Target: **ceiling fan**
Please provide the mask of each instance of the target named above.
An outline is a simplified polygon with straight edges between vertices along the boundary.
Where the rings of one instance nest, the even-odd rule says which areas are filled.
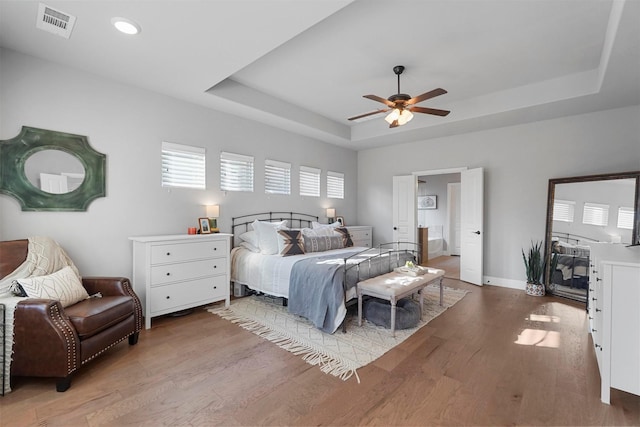
[[[398,93],[391,96],[387,99],[374,95],[364,95],[363,97],[385,104],[388,108],[378,110],[349,118],[348,120],[355,120],[372,115],[386,112],[391,110],[391,112],[385,119],[390,125],[390,129],[405,124],[413,118],[413,112],[443,116],[448,115],[451,111],[415,106],[415,104],[435,97],[447,93],[444,89],[438,88],[425,93],[413,98],[409,95],[400,93],[400,76],[406,67],[399,65],[392,69],[397,76],[398,84]]]

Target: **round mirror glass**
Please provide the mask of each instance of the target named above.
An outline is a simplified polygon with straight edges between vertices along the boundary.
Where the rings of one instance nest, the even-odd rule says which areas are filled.
[[[48,149],[39,151],[30,156],[25,162],[24,171],[29,182],[39,189],[48,193],[55,194],[64,194],[75,190],[81,185],[85,177],[85,171],[83,166],[78,158],[64,151],[52,149]]]

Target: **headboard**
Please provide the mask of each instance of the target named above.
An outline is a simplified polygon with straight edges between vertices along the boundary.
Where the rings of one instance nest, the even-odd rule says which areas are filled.
[[[319,222],[319,217],[317,216],[303,213],[291,212],[266,212],[264,213],[257,213],[249,214],[232,218],[232,225],[231,229],[234,236],[233,246],[235,247],[239,235],[250,230],[249,225],[256,220],[271,222],[277,222],[287,220],[287,224],[289,228],[310,228],[313,221]]]

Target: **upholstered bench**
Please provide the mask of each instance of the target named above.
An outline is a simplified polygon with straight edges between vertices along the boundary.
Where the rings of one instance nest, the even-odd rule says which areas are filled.
[[[440,288],[439,303],[442,307],[443,299],[443,288],[442,281],[445,271],[440,269],[435,269],[429,268],[425,274],[416,276],[412,276],[396,272],[392,272],[368,279],[357,283],[358,309],[358,325],[362,326],[362,306],[363,296],[371,296],[391,302],[391,334],[395,336],[396,305],[398,300],[407,296],[417,293],[420,295],[420,314],[422,315],[424,301],[423,290],[432,283],[439,283]]]

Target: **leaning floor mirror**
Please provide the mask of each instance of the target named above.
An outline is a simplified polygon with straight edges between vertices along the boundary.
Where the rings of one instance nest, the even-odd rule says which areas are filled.
[[[546,261],[545,284],[548,292],[563,297],[586,302],[589,289],[588,282],[589,278],[590,242],[607,242],[628,245],[636,245],[639,241],[639,232],[640,210],[639,203],[640,171],[549,179],[545,253]],[[553,257],[557,262],[551,262]]]

